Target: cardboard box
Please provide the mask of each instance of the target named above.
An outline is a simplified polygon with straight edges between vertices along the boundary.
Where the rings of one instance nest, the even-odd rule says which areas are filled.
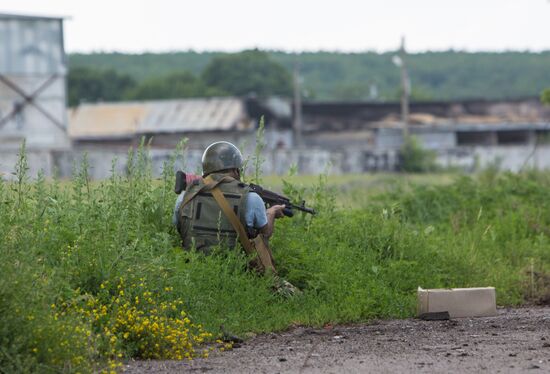
[[[423,289],[419,286],[418,291],[418,316],[426,313],[445,312],[449,313],[450,318],[471,317],[481,317],[494,316],[497,314],[496,307],[496,295],[494,287],[474,288],[431,289]]]

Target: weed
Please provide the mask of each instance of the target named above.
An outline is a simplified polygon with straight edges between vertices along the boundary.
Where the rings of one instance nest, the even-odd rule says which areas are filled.
[[[262,184],[261,175],[261,169],[264,162],[264,159],[262,155],[264,149],[266,144],[264,139],[265,127],[265,121],[263,115],[260,120],[259,125],[257,132],[256,138],[256,142],[253,161],[254,161],[254,177],[253,182],[257,184]]]

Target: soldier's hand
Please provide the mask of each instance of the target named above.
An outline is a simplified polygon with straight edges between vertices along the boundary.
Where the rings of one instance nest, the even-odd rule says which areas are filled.
[[[275,218],[279,218],[284,217],[284,215],[283,211],[285,207],[285,205],[274,205],[267,209],[267,213],[270,214],[272,214]]]

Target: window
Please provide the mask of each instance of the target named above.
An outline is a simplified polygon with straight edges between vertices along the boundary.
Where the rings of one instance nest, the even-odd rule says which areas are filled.
[[[529,131],[523,130],[514,130],[512,131],[497,131],[497,143],[500,145],[529,144]]]
[[[457,139],[457,146],[481,145],[490,145],[494,144],[494,133],[487,131],[462,131],[456,133]]]

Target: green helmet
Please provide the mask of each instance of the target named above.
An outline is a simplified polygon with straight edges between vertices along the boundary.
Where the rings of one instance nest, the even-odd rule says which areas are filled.
[[[203,175],[206,175],[218,171],[229,169],[240,169],[243,165],[243,158],[241,153],[237,147],[231,143],[224,141],[220,141],[211,144],[207,147],[202,156],[202,161]]]

